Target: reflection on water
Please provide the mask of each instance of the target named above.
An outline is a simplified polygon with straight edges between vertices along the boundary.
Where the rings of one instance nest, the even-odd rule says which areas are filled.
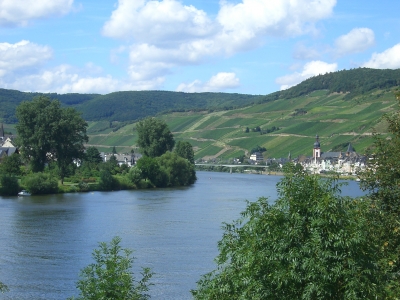
[[[190,289],[196,288],[196,282],[202,274],[211,271],[214,267],[213,260],[217,254],[217,242],[222,236],[221,223],[237,219],[246,206],[245,200],[254,201],[262,196],[270,197],[271,201],[277,198],[275,185],[281,177],[240,174],[198,172],[198,180],[194,186],[176,189],[163,189],[139,191],[124,191],[108,193],[101,192],[44,196],[0,198],[0,280],[9,286],[11,291],[2,295],[5,299],[64,299],[77,293],[75,286],[80,270],[91,262],[91,253],[100,241],[109,241],[118,234],[122,239],[122,246],[133,249],[136,259],[134,265],[136,271],[140,270],[140,266],[149,266],[155,274],[153,280],[155,284],[151,289],[152,299],[191,299]],[[349,186],[342,188],[344,194],[352,196],[362,195],[355,182],[350,182]]]

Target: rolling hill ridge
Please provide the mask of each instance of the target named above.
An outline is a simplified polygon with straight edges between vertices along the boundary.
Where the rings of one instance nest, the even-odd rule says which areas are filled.
[[[292,88],[263,96],[217,93],[202,93],[194,94],[158,91],[136,92],[119,92],[106,95],[89,95],[69,94],[58,97],[64,105],[70,105],[77,108],[89,122],[88,133],[90,137],[89,144],[96,146],[102,151],[109,151],[115,145],[119,152],[129,152],[136,142],[136,135],[134,121],[150,115],[156,115],[166,121],[177,140],[187,140],[194,146],[196,158],[230,158],[248,154],[251,149],[258,145],[267,148],[266,157],[287,157],[289,153],[294,157],[301,155],[310,155],[316,134],[320,135],[322,151],[344,151],[350,141],[358,153],[364,153],[372,143],[372,135],[374,131],[385,133],[386,127],[381,120],[382,115],[393,112],[398,108],[394,94],[400,87],[400,70],[378,70],[362,68],[331,73],[313,77]],[[18,93],[19,99],[25,95],[33,96],[38,94],[13,91],[9,93]],[[3,105],[2,97],[4,91],[0,89],[0,100]],[[89,112],[93,113],[90,118],[84,115]],[[5,113],[2,106],[0,113]]]

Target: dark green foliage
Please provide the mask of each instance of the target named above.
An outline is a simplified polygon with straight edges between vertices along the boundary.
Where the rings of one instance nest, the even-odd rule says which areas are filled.
[[[42,173],[38,172],[40,173],[36,173],[25,176],[22,181],[23,186],[33,195],[40,194],[50,194],[57,193],[58,191],[58,183],[56,179],[52,176],[46,173]]]
[[[104,191],[111,191],[117,189],[118,189],[118,184],[117,180],[113,177],[111,173],[108,169],[105,169],[100,171],[100,175],[99,188]]]
[[[56,162],[61,180],[65,177],[68,167],[72,164],[74,159],[79,159],[84,157],[84,150],[83,143],[88,141],[86,130],[87,124],[80,116],[78,112],[72,108],[61,108],[61,103],[57,100],[52,100],[47,97],[41,96],[33,99],[31,102],[22,102],[17,108],[17,113],[18,123],[16,127],[18,135],[17,143],[25,160],[30,162],[31,166],[33,172],[40,172],[44,170],[45,164],[52,161]]]
[[[18,182],[18,178],[15,177],[11,175],[5,174],[3,174],[0,178],[0,183],[1,187],[0,190],[0,194],[6,196],[16,196],[20,190],[20,187]]]
[[[264,147],[260,147],[258,144],[257,146],[251,149],[251,154],[255,153],[256,152],[261,152],[261,153],[266,151],[268,150]]]
[[[75,93],[67,94],[60,94],[52,93],[48,94],[34,93],[30,93],[22,92],[14,90],[0,89],[0,103],[2,103],[0,113],[0,118],[6,123],[16,123],[17,121],[15,114],[16,107],[23,101],[31,101],[34,97],[45,96],[51,99],[59,99],[63,105],[67,106],[72,105],[76,106],[96,97],[100,95],[92,94],[79,94]]]
[[[218,269],[202,277],[198,284],[198,289],[192,292],[195,299],[385,299],[387,295],[385,290],[388,278],[386,272],[378,266],[383,255],[372,220],[374,215],[370,208],[371,202],[366,199],[353,200],[339,195],[339,187],[336,181],[332,179],[325,180],[307,174],[298,168],[290,165],[290,170],[278,185],[279,198],[273,206],[264,197],[253,203],[249,203],[241,218],[232,224],[225,224],[223,237],[218,245],[220,253],[217,259]]]
[[[21,175],[21,169],[22,163],[20,155],[14,152],[11,156],[7,156],[2,158],[0,166],[0,170],[4,173],[17,176]]]
[[[246,127],[245,132],[245,133],[249,133],[249,127]]]
[[[392,299],[397,299],[400,292],[399,273],[400,275],[400,239],[399,235],[400,197],[400,163],[398,158],[400,150],[400,112],[398,109],[396,112],[383,116],[388,125],[389,137],[376,134],[374,136],[374,144],[369,154],[368,168],[359,175],[361,179],[361,187],[365,190],[369,191],[369,196],[374,201],[374,205],[381,210],[378,220],[373,220],[374,226],[381,226],[381,239],[383,243],[382,251],[386,251],[386,255],[382,262],[381,266],[386,268],[388,273],[392,275],[388,290]],[[400,102],[400,92],[396,96]]]
[[[292,115],[291,113],[291,116],[299,116],[307,114],[307,110],[303,109],[305,108],[301,108],[299,109],[295,109],[295,111]]]
[[[280,128],[275,126],[272,127],[265,130],[261,130],[260,134],[266,134],[274,132],[278,130],[280,130]]]
[[[132,267],[134,260],[132,256],[132,251],[128,249],[124,249],[120,246],[121,238],[115,236],[110,243],[100,243],[98,249],[95,249],[92,255],[95,262],[82,269],[80,275],[80,280],[76,283],[81,295],[76,300],[97,300],[101,299],[108,300],[142,300],[149,299],[148,291],[151,283],[149,282],[153,274],[149,268],[143,268],[141,273],[142,277],[140,280],[136,280],[132,271]]]
[[[168,171],[164,166],[160,166],[160,168],[158,172],[154,178],[153,177],[152,183],[153,183],[155,187],[162,188],[168,187],[169,185],[169,176]]]
[[[194,165],[187,160],[179,156],[173,152],[168,152],[163,155],[157,159],[158,162],[167,175],[167,186],[186,186],[194,183],[197,178],[195,172]]]
[[[366,171],[360,174],[362,178],[361,185],[364,189],[370,191],[372,198],[382,203],[385,210],[389,212],[392,212],[399,216],[400,214],[400,161],[399,157],[400,149],[400,112],[398,109],[396,112],[384,116],[384,118],[388,123],[388,129],[390,133],[390,138],[377,134],[374,137],[374,146],[370,154],[370,159],[368,163],[369,167]],[[400,101],[400,92],[396,97]]]
[[[156,181],[157,174],[160,172],[160,167],[156,159],[149,157],[145,156],[138,160],[136,165],[137,167],[140,171],[144,179],[147,179],[154,183],[153,181]]]
[[[102,158],[97,148],[92,146],[88,146],[85,153],[84,160],[85,162],[97,164],[102,162]]]
[[[146,156],[153,157],[157,157],[163,154],[168,151],[172,151],[175,143],[173,136],[166,123],[162,120],[154,118],[147,118],[137,123],[136,127],[138,134],[138,139],[137,143],[140,148],[142,153]]]
[[[382,70],[366,68],[357,68],[359,69],[343,70],[312,77],[289,89],[273,93],[266,96],[264,98],[261,102],[266,102],[281,99],[289,99],[302,96],[307,95],[314,91],[321,90],[326,90],[326,93],[349,93],[344,97],[347,99],[351,99],[355,97],[366,93],[375,89],[386,89],[400,85],[400,69],[393,70],[389,69]]]
[[[118,164],[117,158],[113,155],[111,155],[108,160],[104,163],[99,164],[98,166],[100,170],[106,170],[112,174],[113,175],[120,173],[120,168]]]
[[[150,116],[154,116],[163,112],[182,111],[188,111],[210,109],[231,109],[251,103],[260,98],[260,96],[222,93],[187,93],[163,91],[128,91],[126,92],[117,92],[97,97],[90,101],[84,103],[80,107],[86,120],[116,120],[121,121],[138,120]]]
[[[131,167],[128,174],[127,175],[128,179],[135,185],[137,186],[140,182],[142,178],[142,173],[140,169],[138,167],[134,166],[132,167]]]
[[[54,138],[53,147],[61,181],[63,184],[63,179],[68,173],[69,166],[72,166],[74,160],[84,158],[84,143],[88,141],[88,138],[86,134],[87,123],[83,120],[78,112],[72,108],[63,108],[61,111],[61,117],[58,121],[57,127],[54,136],[50,136],[49,138]]]
[[[189,142],[185,141],[178,141],[175,147],[175,149],[174,151],[181,157],[187,159],[190,163],[194,164],[194,153],[192,145]]]

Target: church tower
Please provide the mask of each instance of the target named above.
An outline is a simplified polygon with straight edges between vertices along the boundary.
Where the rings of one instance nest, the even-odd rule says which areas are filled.
[[[1,123],[0,132],[0,140],[3,140],[4,142],[4,132],[3,123]]]
[[[319,141],[319,137],[320,136],[316,135],[316,140],[314,144],[313,153],[314,162],[316,163],[317,157],[318,159],[321,155],[320,145]]]

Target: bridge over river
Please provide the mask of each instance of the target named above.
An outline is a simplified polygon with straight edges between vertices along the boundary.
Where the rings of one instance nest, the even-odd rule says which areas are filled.
[[[230,173],[232,173],[232,168],[240,168],[245,167],[258,168],[262,168],[265,170],[268,167],[265,165],[258,165],[240,164],[209,164],[203,163],[205,164],[199,163],[194,164],[197,166],[211,166],[216,167],[220,166],[225,167],[229,167],[230,169]],[[263,170],[261,170],[261,174],[262,172]]]

